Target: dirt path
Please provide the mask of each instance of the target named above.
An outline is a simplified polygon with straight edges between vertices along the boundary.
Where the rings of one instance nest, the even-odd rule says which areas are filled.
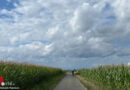
[[[68,73],[64,78],[56,87],[54,90],[88,90],[85,88],[84,87],[77,78],[71,75],[71,73]]]

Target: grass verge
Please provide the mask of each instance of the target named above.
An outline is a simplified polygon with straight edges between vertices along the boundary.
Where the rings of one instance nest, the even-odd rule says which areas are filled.
[[[93,81],[90,81],[86,79],[81,76],[78,75],[76,76],[80,81],[87,89],[88,90],[115,90],[110,88],[110,87],[102,85],[102,84],[97,83]]]
[[[29,89],[26,90],[53,90],[59,82],[60,80],[61,82],[61,80],[64,76],[66,74],[62,75],[61,75],[51,78],[44,82],[44,81],[37,85],[36,85],[33,87]]]

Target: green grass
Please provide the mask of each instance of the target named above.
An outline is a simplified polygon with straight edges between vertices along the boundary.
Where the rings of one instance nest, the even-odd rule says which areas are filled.
[[[116,66],[112,65],[114,66],[100,66],[96,68],[86,69],[79,70],[78,74],[83,77],[87,79],[88,81],[95,82],[96,85],[98,82],[98,85],[103,86],[107,86],[108,89],[108,87],[112,90],[112,89],[115,90],[130,90],[130,67],[122,65]]]
[[[26,90],[53,90],[59,82],[64,76],[65,75],[61,75],[59,76],[58,76],[51,78],[46,81],[44,81],[37,85],[29,89]]]
[[[25,64],[21,64],[9,62],[0,62],[0,77],[1,75],[4,79],[4,82],[11,82],[15,83],[15,86],[19,87],[23,90],[32,88],[32,86],[34,86],[38,84],[39,84],[44,81],[44,82],[48,82],[49,84],[49,80],[52,81],[50,80],[56,77],[60,76],[64,74],[64,71],[60,70],[62,69],[48,67],[35,65]],[[47,88],[49,87],[44,87]]]
[[[87,78],[81,77],[82,76],[78,77],[78,78],[83,85],[88,89],[86,90],[116,90],[106,85],[101,84],[97,82],[91,80],[87,80]]]

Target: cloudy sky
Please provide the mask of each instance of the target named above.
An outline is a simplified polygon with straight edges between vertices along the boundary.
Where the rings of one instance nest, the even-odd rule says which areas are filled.
[[[86,67],[94,67],[98,65],[115,64],[126,63],[130,62],[130,0],[0,0],[0,58],[6,60],[10,60],[20,62],[26,62],[34,64],[41,64],[49,66],[58,67],[65,69],[81,68]]]

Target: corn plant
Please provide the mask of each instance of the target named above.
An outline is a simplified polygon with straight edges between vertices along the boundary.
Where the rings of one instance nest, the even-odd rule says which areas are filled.
[[[111,65],[107,66],[100,66],[96,68],[86,69],[79,70],[78,74],[79,72],[79,76],[80,75],[88,79],[89,80],[94,81],[98,83],[102,83],[102,84],[110,86],[110,87],[115,89],[118,90],[130,90],[130,67],[128,66],[124,66],[123,64],[121,65],[115,66],[113,65],[109,66]]]
[[[64,73],[61,69],[48,67],[42,66],[33,65],[27,64],[21,64],[9,62],[0,62],[0,76],[1,76],[4,78],[4,82],[8,82],[10,81],[16,84],[16,86],[20,87],[21,89],[25,89],[33,86],[41,82],[41,81],[45,81],[48,80],[53,77],[60,75]]]

